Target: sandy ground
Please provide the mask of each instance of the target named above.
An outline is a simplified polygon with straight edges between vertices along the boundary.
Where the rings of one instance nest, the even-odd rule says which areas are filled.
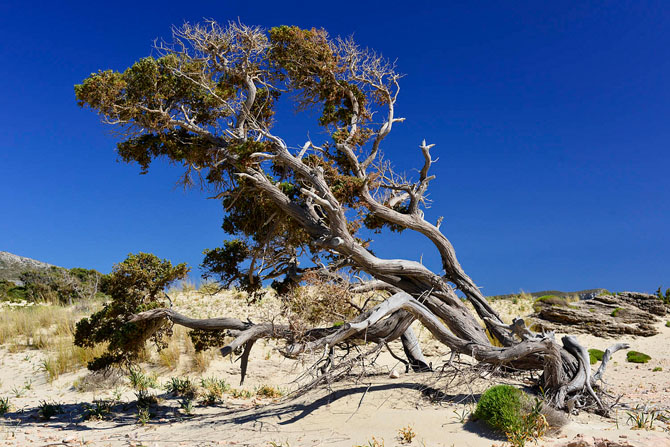
[[[45,354],[35,350],[12,353],[0,346],[0,397],[10,396],[14,409],[0,420],[0,446],[92,445],[99,446],[201,446],[219,445],[252,446],[364,446],[377,445],[392,446],[401,445],[397,432],[408,425],[416,434],[411,446],[482,446],[503,445],[505,440],[477,422],[461,421],[463,415],[473,410],[473,399],[492,382],[484,371],[463,373],[451,381],[450,371],[440,376],[434,373],[406,374],[403,367],[384,350],[374,366],[367,368],[368,376],[354,377],[288,399],[234,398],[227,396],[221,404],[214,406],[196,405],[190,417],[179,409],[179,400],[158,389],[159,401],[154,418],[144,426],[138,424],[134,393],[123,378],[116,384],[103,384],[96,390],[80,392],[72,384],[89,373],[85,370],[65,374],[50,384],[39,366]],[[590,335],[578,335],[584,346],[603,349],[618,341],[628,342],[636,350],[651,354],[652,360],[643,366],[626,363],[624,351],[616,354],[606,376],[610,393],[623,396],[620,401],[632,408],[641,403],[656,408],[670,409],[670,329],[659,323],[660,335],[648,338],[603,339]],[[543,439],[539,445],[580,447],[579,440],[606,439],[617,443],[600,445],[670,446],[670,426],[658,421],[652,430],[632,430],[623,408],[611,420],[585,413],[570,417],[570,423],[557,435]],[[253,390],[262,385],[274,385],[287,392],[293,391],[304,365],[281,357],[270,343],[260,342],[253,353],[244,389]],[[109,421],[82,421],[83,404],[114,396],[120,399]],[[239,386],[239,364],[229,359],[215,359],[204,376],[217,376],[235,386]],[[428,359],[436,366],[448,360],[448,352],[419,328]],[[38,420],[37,407],[44,400],[60,402],[64,412],[45,422]],[[216,314],[217,308],[201,306],[198,300],[188,300],[183,309],[193,314]],[[249,311],[245,306],[226,302],[227,311],[240,316]],[[161,382],[179,374],[179,370],[168,372],[154,368]],[[399,344],[391,344],[393,352],[402,353]],[[506,379],[523,384],[524,376]],[[392,369],[400,373],[396,379],[388,376]]]

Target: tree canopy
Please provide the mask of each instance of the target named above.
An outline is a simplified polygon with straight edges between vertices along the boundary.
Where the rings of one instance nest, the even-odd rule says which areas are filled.
[[[393,127],[405,119],[395,115],[401,77],[393,63],[373,51],[359,47],[352,39],[331,38],[325,30],[282,26],[266,30],[233,22],[223,26],[212,21],[173,29],[172,41],[156,43],[155,56],[143,58],[122,72],[98,71],[74,88],[79,105],[98,111],[104,122],[115,126],[122,137],[116,148],[122,160],[138,164],[145,173],[155,159],[164,158],[183,167],[182,183],[189,185],[197,182],[223,202],[224,211],[223,230],[231,236],[221,247],[205,251],[204,268],[226,286],[237,285],[255,296],[262,293],[263,280],[271,280],[278,293],[285,294],[314,274],[333,284],[347,283],[346,274],[359,278],[345,288],[349,294],[381,289],[394,294],[373,308],[360,307],[358,316],[339,326],[309,329],[296,336],[295,327],[245,322],[229,318],[193,320],[169,308],[137,309],[129,321],[136,324],[169,320],[197,330],[228,330],[234,339],[221,350],[225,355],[244,346],[242,376],[250,348],[258,337],[282,338],[288,342],[283,354],[291,356],[321,348],[329,349],[356,337],[381,344],[401,336],[409,362],[418,370],[426,367],[409,324],[416,318],[455,353],[464,353],[484,362],[545,371],[541,382],[562,408],[568,396],[585,390],[604,409],[592,387],[605,369],[591,375],[586,350],[572,337],[565,337],[561,348],[550,334],[534,334],[521,319],[505,325],[460,265],[452,245],[440,230],[442,219],[431,223],[424,218],[431,173],[433,144],[419,143],[423,161],[415,178],[396,172],[381,152]],[[442,259],[442,271],[435,273],[419,262],[402,259],[385,259],[377,256],[364,228],[373,231],[416,231],[431,241]],[[303,142],[295,142],[295,135],[278,135],[275,124],[281,119],[279,103],[286,98],[297,112],[313,111],[323,139],[315,142],[306,130]],[[475,309],[476,317],[454,291],[459,289]]]

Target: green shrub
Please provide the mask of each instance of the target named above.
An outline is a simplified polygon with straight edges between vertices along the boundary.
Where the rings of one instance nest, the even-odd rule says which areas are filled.
[[[659,366],[654,368],[653,368],[652,372],[659,372],[663,370],[663,368]]]
[[[617,316],[622,309],[623,311],[623,308],[617,307],[611,312],[611,316],[613,317],[617,317]]]
[[[77,323],[75,334],[75,346],[91,347],[101,343],[108,343],[106,352],[88,363],[88,369],[96,371],[116,364],[127,365],[136,362],[144,352],[146,340],[151,339],[160,350],[168,345],[165,340],[171,335],[171,327],[166,320],[151,320],[132,323],[128,321],[132,315],[155,308],[168,307],[169,303],[164,291],[171,283],[185,277],[189,270],[184,263],[173,267],[170,261],[162,260],[152,254],[140,253],[135,255],[131,254],[123,263],[115,265],[111,273],[103,277],[102,290],[111,297],[111,301],[106,304],[103,309]]]
[[[652,358],[648,355],[640,352],[634,351],[629,351],[627,354],[627,360],[628,362],[637,363],[646,363]]]
[[[603,351],[596,349],[589,349],[588,352],[589,352],[590,364],[594,364],[598,362],[598,361],[602,361],[602,359],[604,355],[604,351]]]
[[[473,417],[484,421],[493,428],[503,432],[507,432],[521,423],[521,411],[523,395],[522,391],[508,385],[498,385],[490,388],[483,393],[479,400],[475,411]]]
[[[565,424],[564,418],[556,415],[556,411],[546,406],[538,399],[533,402],[527,394],[509,385],[498,385],[490,388],[483,393],[473,414],[473,418],[483,420],[494,429],[505,433],[508,441],[514,447],[524,447],[527,441],[536,441],[547,432],[550,427],[557,427]]]
[[[39,302],[48,302],[64,304],[71,304],[75,301],[96,296],[102,275],[98,271],[79,268],[68,269],[53,266],[48,269],[42,270],[29,270],[20,274],[20,279],[24,284],[22,293],[28,301]]]
[[[665,326],[668,327],[670,327],[670,321],[666,321],[666,322]]]

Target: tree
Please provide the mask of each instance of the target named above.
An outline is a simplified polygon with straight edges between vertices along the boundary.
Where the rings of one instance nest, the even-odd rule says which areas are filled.
[[[223,27],[212,21],[173,29],[173,41],[156,43],[156,57],[143,58],[123,72],[98,71],[75,87],[77,102],[98,112],[104,120],[122,133],[117,152],[124,161],[138,163],[145,173],[154,159],[163,158],[184,167],[183,184],[198,182],[221,199],[225,212],[223,229],[233,237],[223,247],[207,251],[203,266],[226,286],[236,284],[255,296],[262,293],[263,282],[272,279],[279,293],[289,293],[311,274],[334,284],[342,284],[347,273],[367,277],[346,290],[352,293],[383,289],[393,295],[371,309],[365,308],[346,324],[303,331],[299,337],[290,325],[254,324],[228,318],[194,320],[163,307],[135,314],[131,322],[170,321],[201,331],[226,330],[234,338],[221,350],[224,355],[244,347],[243,369],[254,341],[264,336],[286,340],[285,356],[321,349],[329,350],[356,337],[379,343],[402,337],[410,364],[416,369],[428,368],[409,326],[416,318],[453,352],[469,355],[479,361],[530,370],[543,370],[542,385],[558,407],[583,396],[606,409],[593,388],[603,373],[611,354],[625,345],[610,347],[597,374],[591,374],[588,352],[572,337],[564,337],[560,346],[550,334],[533,334],[520,319],[505,325],[458,262],[452,244],[440,230],[441,218],[435,224],[423,218],[431,176],[433,143],[418,145],[424,161],[415,180],[393,170],[381,150],[393,128],[404,120],[395,111],[401,77],[394,64],[373,51],[358,47],[352,39],[331,38],[324,30],[282,26],[266,30],[233,22]],[[435,273],[417,261],[383,258],[374,254],[372,244],[363,231],[416,231],[430,240],[441,257],[443,271]],[[308,140],[296,147],[274,132],[278,101],[288,94],[297,111],[317,111],[317,125],[328,135],[324,141]],[[475,317],[455,292],[459,289],[477,312]]]

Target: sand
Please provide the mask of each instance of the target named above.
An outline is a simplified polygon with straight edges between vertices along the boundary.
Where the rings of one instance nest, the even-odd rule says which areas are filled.
[[[458,384],[459,376],[449,386],[449,376],[440,378],[434,373],[405,373],[404,367],[383,350],[375,365],[366,367],[367,376],[354,377],[286,399],[234,398],[228,396],[217,406],[195,405],[191,416],[179,409],[180,401],[160,389],[153,390],[160,398],[157,415],[145,426],[138,425],[134,394],[123,377],[118,383],[87,391],[77,391],[73,384],[89,373],[85,369],[63,375],[50,384],[40,366],[45,354],[36,350],[13,353],[0,346],[0,397],[9,396],[15,409],[0,420],[0,445],[13,446],[74,445],[115,446],[316,446],[401,445],[399,430],[409,427],[416,434],[410,446],[480,446],[505,445],[504,439],[478,422],[461,420],[474,408],[473,399],[495,380],[483,371],[475,374],[462,364],[464,383]],[[670,329],[659,323],[660,334],[649,338],[622,337],[617,339],[605,339],[590,335],[578,335],[579,341],[587,347],[603,349],[619,341],[629,342],[633,348],[653,356],[649,364],[637,365],[626,362],[624,351],[616,354],[605,377],[611,393],[622,396],[620,401],[629,408],[646,404],[651,408],[670,410]],[[670,446],[670,425],[657,420],[653,430],[634,430],[627,422],[626,410],[622,409],[611,418],[604,418],[583,412],[572,417],[561,433],[543,438],[538,445],[564,446],[597,445]],[[275,351],[272,343],[260,342],[253,353],[244,389],[253,390],[262,385],[272,385],[289,393],[299,387],[294,381],[308,364],[285,359]],[[83,405],[115,395],[120,401],[111,420],[82,421]],[[213,360],[204,376],[217,376],[236,387],[239,383],[239,362],[221,358]],[[428,359],[436,366],[448,360],[448,351],[432,339],[427,332],[418,328]],[[38,420],[37,408],[43,400],[60,402],[64,412],[48,421]],[[215,314],[222,309],[204,305],[204,298],[181,300],[182,308],[192,314]],[[252,311],[243,304],[222,303],[230,314],[241,316]],[[181,370],[169,371],[153,368],[162,383],[181,374]],[[503,379],[523,386],[524,376]],[[396,343],[390,347],[401,354],[401,347]],[[390,377],[390,371],[397,371],[398,378]],[[190,373],[195,381],[200,375]]]

